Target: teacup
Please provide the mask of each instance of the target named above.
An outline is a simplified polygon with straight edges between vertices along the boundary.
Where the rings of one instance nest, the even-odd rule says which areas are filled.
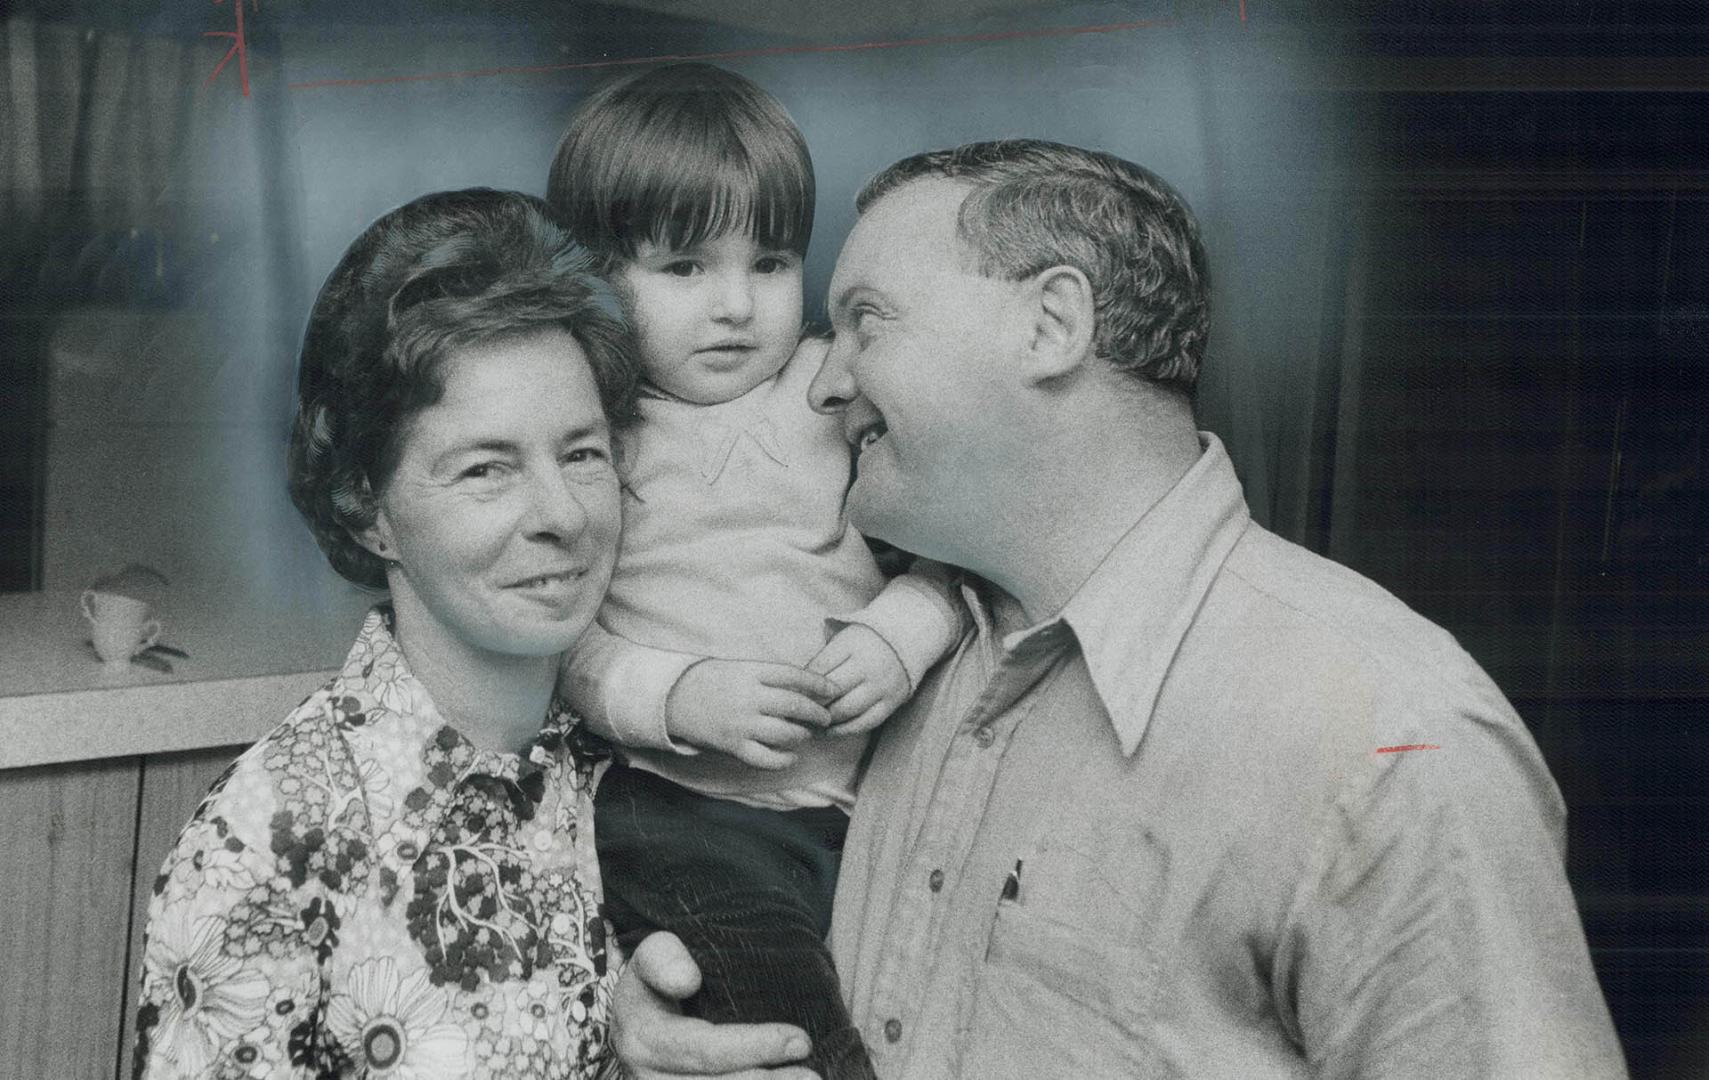
[[[91,627],[92,643],[97,654],[109,669],[125,669],[134,655],[154,645],[161,631],[160,621],[151,617],[148,603],[120,594],[86,589],[81,596],[81,608]]]

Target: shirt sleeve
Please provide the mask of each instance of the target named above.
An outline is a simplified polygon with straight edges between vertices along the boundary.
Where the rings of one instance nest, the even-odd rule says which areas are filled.
[[[926,559],[916,559],[909,571],[891,580],[881,592],[860,611],[826,620],[831,634],[849,624],[859,624],[873,630],[891,647],[903,664],[910,682],[910,692],[918,688],[928,670],[960,641],[967,629],[968,618],[957,596],[954,569]]]
[[[664,750],[686,755],[698,754],[698,749],[672,740],[666,725],[666,705],[670,691],[686,670],[705,657],[647,646],[616,635],[596,622],[590,624],[560,670],[559,689],[574,712],[597,734],[627,747]]]
[[[1343,787],[1317,838],[1314,865],[1296,899],[1277,965],[1277,991],[1316,1077],[1333,1080],[1378,1076],[1555,1080],[1625,1078],[1623,1059],[1593,970],[1564,870],[1564,808],[1537,752],[1515,719],[1450,723],[1456,741],[1372,757],[1368,770]]]
[[[274,856],[239,839],[221,816],[203,811],[184,829],[155,883],[144,944],[134,1064],[137,1080],[224,1076],[315,1077],[333,1071],[323,1030],[322,956],[313,943],[315,929],[331,919],[329,903],[313,877],[297,888],[279,874]]]

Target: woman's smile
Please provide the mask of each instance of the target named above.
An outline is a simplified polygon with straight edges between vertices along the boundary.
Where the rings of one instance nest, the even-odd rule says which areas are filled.
[[[540,574],[510,584],[506,587],[538,602],[558,605],[573,599],[580,591],[586,569],[571,569]]]

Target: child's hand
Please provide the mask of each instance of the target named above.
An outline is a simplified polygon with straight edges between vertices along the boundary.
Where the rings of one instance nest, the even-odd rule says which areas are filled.
[[[707,658],[692,665],[677,680],[666,699],[666,727],[671,736],[695,746],[722,751],[757,769],[782,769],[794,763],[797,755],[791,750],[831,723],[831,715],[821,703],[838,695],[838,687],[822,676],[785,664]]]
[[[828,704],[831,726],[827,734],[847,736],[869,732],[878,726],[911,695],[910,678],[897,653],[877,632],[862,624],[851,623],[839,630],[807,665],[807,671],[824,675],[835,685],[838,696]]]

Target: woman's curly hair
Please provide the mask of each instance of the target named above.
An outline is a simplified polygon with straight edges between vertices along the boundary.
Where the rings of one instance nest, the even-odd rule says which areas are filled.
[[[358,237],[326,280],[311,312],[299,360],[298,401],[288,452],[288,492],[336,571],[361,586],[385,588],[385,563],[354,539],[375,522],[376,495],[391,477],[413,417],[442,397],[447,358],[469,347],[555,327],[570,333],[587,357],[606,415],[616,430],[632,417],[636,372],[629,336],[613,294],[592,271],[593,259],[575,243],[543,200],[516,192],[472,189],[428,194],[384,215]]]

